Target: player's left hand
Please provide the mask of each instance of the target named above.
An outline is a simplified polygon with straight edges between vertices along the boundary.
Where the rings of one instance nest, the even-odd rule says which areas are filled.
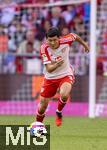
[[[85,52],[89,52],[90,50],[89,46],[86,44],[84,45],[85,51]]]

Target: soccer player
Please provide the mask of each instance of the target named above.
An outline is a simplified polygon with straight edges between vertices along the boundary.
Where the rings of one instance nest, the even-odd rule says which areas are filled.
[[[70,92],[71,92],[74,81],[74,73],[69,61],[69,52],[71,44],[75,41],[76,41],[83,45],[85,52],[89,52],[89,48],[86,42],[83,40],[77,35],[73,33],[69,33],[68,35],[64,36],[60,36],[60,33],[58,29],[59,28],[54,27],[50,28],[46,34],[46,42],[44,42],[41,46],[41,55],[44,66],[44,79],[43,84],[41,88],[40,97],[40,102],[38,106],[36,117],[36,122],[38,126],[39,124],[43,125],[43,121],[45,116],[45,112],[49,102],[50,98],[54,96],[56,93],[58,88],[60,92],[60,99],[58,100],[58,104],[56,112],[56,117],[55,122],[57,126],[60,126],[62,123],[62,111],[67,102]]]

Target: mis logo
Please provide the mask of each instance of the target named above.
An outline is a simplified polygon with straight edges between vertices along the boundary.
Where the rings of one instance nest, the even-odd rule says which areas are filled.
[[[40,137],[30,136],[30,131],[28,126],[0,126],[0,150],[10,150],[15,149],[19,150],[23,149],[28,150],[30,148],[31,150],[34,149],[41,150],[39,149],[46,150],[50,150],[50,127],[48,126],[46,126],[48,134],[49,135],[44,135]]]

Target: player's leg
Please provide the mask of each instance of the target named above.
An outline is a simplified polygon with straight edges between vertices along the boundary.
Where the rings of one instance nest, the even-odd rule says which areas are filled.
[[[66,104],[70,94],[72,88],[72,84],[67,82],[65,82],[61,85],[60,90],[60,98],[58,102],[58,106],[56,112],[56,117],[57,115],[56,120],[56,125],[59,126],[62,124],[62,110]]]
[[[54,96],[56,92],[58,87],[56,83],[51,80],[47,80],[45,79],[43,83],[43,87],[42,85],[40,96],[41,94],[40,99],[40,101],[37,109],[36,116],[36,123],[35,121],[32,128],[32,124],[31,127],[31,133],[32,135],[36,135],[38,134],[40,135],[46,133],[46,130],[44,125],[43,122],[45,115],[46,109],[48,105],[50,98]]]
[[[60,87],[60,97],[58,101],[58,106],[56,112],[56,117],[57,115],[56,120],[56,125],[59,126],[62,124],[62,110],[66,104],[67,100],[68,100],[70,93],[72,89],[72,85],[73,85],[75,79],[74,76],[67,76],[63,78],[62,78],[60,82],[59,89]]]
[[[57,88],[56,84],[51,80],[44,79],[44,81],[41,89],[40,96],[41,94],[40,98],[40,102],[37,109],[36,121],[39,122],[43,122],[43,120],[45,116],[45,112],[49,102],[50,98],[54,96],[56,92]]]
[[[40,96],[40,101],[37,109],[36,116],[36,122],[33,122],[30,127],[30,131],[31,135],[40,136],[43,134],[46,134],[47,132],[44,124],[43,123],[44,118],[45,116],[45,112],[49,102],[50,98],[47,98]]]
[[[66,82],[62,84],[60,88],[60,98],[58,102],[58,111],[62,111],[62,110],[64,107],[68,99],[72,88],[72,84],[67,82]]]
[[[37,109],[36,120],[38,122],[43,122],[43,120],[45,116],[45,112],[47,108],[50,98],[46,98],[42,96],[40,96],[40,102]]]

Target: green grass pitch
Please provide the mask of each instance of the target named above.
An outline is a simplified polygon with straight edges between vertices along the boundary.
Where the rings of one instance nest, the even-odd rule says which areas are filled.
[[[54,123],[54,117],[47,117],[45,120],[45,124],[50,124],[51,131],[50,129],[51,135],[50,139],[51,145],[51,150],[107,150],[107,119],[105,118],[101,118],[91,119],[87,118],[71,117],[64,117],[63,121],[63,125],[60,127],[56,127]],[[9,124],[24,125],[22,124],[27,125],[33,122],[34,118],[34,116],[0,116],[0,124],[5,125]]]

